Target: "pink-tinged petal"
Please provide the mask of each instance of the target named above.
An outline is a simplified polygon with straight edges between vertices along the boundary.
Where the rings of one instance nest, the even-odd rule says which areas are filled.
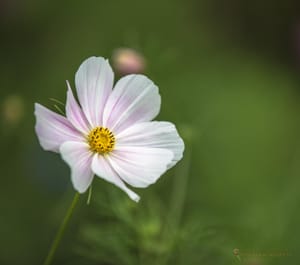
[[[76,142],[70,141],[62,144],[60,148],[60,152],[63,159],[70,167],[71,171],[71,178],[74,188],[80,193],[84,193],[92,183],[94,173],[92,172],[91,167],[93,153],[89,149],[88,143],[80,142]]]
[[[106,104],[103,115],[103,125],[116,133],[136,123],[140,122],[149,121],[156,117],[160,109],[161,99],[158,91],[158,87],[150,80],[146,77],[142,75],[129,75],[120,79],[117,83]]]
[[[108,157],[109,162],[114,169],[123,180],[129,184],[135,187],[146,187],[156,182],[159,177],[166,171],[174,156],[172,152],[166,149],[153,148],[145,147],[118,147],[118,149],[113,151]]]
[[[106,156],[95,154],[93,158],[92,165],[92,169],[95,174],[100,177],[111,183],[112,183],[127,193],[130,198],[135,201],[138,202],[140,198],[138,195],[131,190],[126,187],[126,186],[115,171],[110,165],[108,161],[107,160],[107,156]]]
[[[89,134],[87,133],[91,130],[85,116],[82,110],[78,104],[73,94],[72,90],[68,81],[67,82],[68,89],[67,93],[66,108],[66,115],[68,119],[72,124],[75,128],[84,134]]]
[[[101,57],[90,57],[83,62],[76,73],[75,78],[75,82],[79,101],[88,121],[93,127],[97,126],[102,125],[102,119],[104,106],[106,101],[112,90],[113,84],[114,75],[112,70],[107,60]]]
[[[136,146],[143,147],[160,148],[170,150],[174,155],[172,162],[168,165],[168,169],[172,167],[182,158],[184,149],[184,143],[173,124],[169,122],[163,122],[154,121],[150,122],[145,122],[136,124],[128,128],[117,135],[116,136],[117,140],[116,145],[118,146]]]
[[[48,109],[37,103],[35,103],[35,111],[36,121],[35,130],[39,140],[41,146],[46,150],[55,152],[59,152],[59,148],[61,144],[67,141],[82,141],[83,137],[81,133],[77,131],[69,121],[64,117]]]

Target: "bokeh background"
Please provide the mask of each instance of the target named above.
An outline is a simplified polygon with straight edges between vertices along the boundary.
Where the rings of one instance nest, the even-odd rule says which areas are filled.
[[[136,191],[143,197],[139,204],[130,201],[122,191],[98,178],[94,180],[91,204],[86,205],[87,195],[83,194],[55,258],[54,264],[120,265],[143,264],[203,264],[207,265],[244,264],[252,265],[299,264],[300,222],[300,116],[300,6],[298,0],[272,1],[202,0],[174,1],[70,1],[0,0],[0,108],[1,182],[0,191],[0,264],[41,264],[64,214],[74,195],[68,167],[61,161],[59,155],[43,151],[39,145],[34,130],[33,103],[38,102],[52,108],[55,103],[50,98],[65,102],[66,78],[74,85],[74,75],[82,60],[93,55],[108,57],[120,77],[120,48],[129,48],[138,53],[138,71],[143,72],[158,84],[162,98],[162,108],[158,119],[174,121],[186,142],[185,158],[150,188]],[[233,252],[237,247],[240,255],[236,257]]]

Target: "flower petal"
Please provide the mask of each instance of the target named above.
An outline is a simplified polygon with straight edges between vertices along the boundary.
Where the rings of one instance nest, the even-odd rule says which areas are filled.
[[[131,185],[135,187],[146,187],[156,182],[159,177],[166,171],[174,156],[172,152],[166,149],[143,147],[124,147],[118,147],[118,149],[113,151],[108,157],[109,162],[114,169],[124,181]]]
[[[74,97],[72,90],[68,81],[67,82],[68,89],[67,93],[66,108],[66,115],[68,119],[76,129],[85,134],[87,134],[90,130],[88,122],[82,110]]]
[[[48,109],[37,103],[35,103],[35,111],[36,121],[35,130],[39,140],[41,146],[46,150],[55,152],[59,152],[59,148],[62,143],[66,141],[82,141],[83,137],[73,126],[66,118]]]
[[[102,125],[102,121],[103,109],[106,101],[108,97],[112,90],[113,84],[114,75],[112,70],[107,60],[101,57],[90,57],[83,62],[80,66],[75,76],[75,82],[79,101],[87,119],[93,127],[97,126]]]
[[[159,113],[161,101],[157,86],[153,82],[143,75],[129,75],[122,78],[118,81],[105,106],[103,117],[103,125],[116,133],[138,122],[150,121]]]
[[[126,186],[115,171],[113,169],[110,165],[105,156],[101,155],[95,154],[93,158],[92,165],[92,169],[95,174],[109,182],[114,184],[128,194],[129,197],[133,200],[137,202],[139,201],[140,197],[135,193],[126,187]]]
[[[161,148],[169,150],[173,152],[174,156],[172,162],[168,165],[168,169],[172,167],[182,158],[184,149],[184,142],[180,137],[173,123],[167,122],[163,122],[153,121],[149,122],[139,123],[132,126],[123,131],[116,136],[117,140],[116,145],[119,146],[135,146],[157,148]]]
[[[92,157],[92,153],[89,149],[89,145],[83,142],[77,142],[69,141],[62,144],[60,148],[60,152],[63,159],[71,168],[71,179],[74,187],[78,192],[82,193],[86,191],[91,184],[93,179],[94,174],[91,169]]]

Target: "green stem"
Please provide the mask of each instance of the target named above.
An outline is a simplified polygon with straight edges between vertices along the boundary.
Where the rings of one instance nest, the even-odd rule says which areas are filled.
[[[163,231],[162,237],[165,242],[169,245],[169,249],[163,256],[159,256],[159,261],[155,264],[159,264],[163,265],[167,264],[171,256],[172,251],[174,242],[177,235],[180,224],[182,218],[182,214],[186,197],[187,186],[191,163],[191,147],[187,148],[186,147],[185,156],[180,166],[178,166],[174,180],[174,184],[171,196],[171,201],[170,199],[171,204],[169,208],[169,212],[167,222]]]
[[[64,233],[67,225],[71,217],[79,198],[80,193],[76,193],[70,206],[64,218],[58,231],[57,232],[55,237],[50,248],[47,256],[43,264],[46,265],[50,265],[53,259],[55,253],[58,247]]]

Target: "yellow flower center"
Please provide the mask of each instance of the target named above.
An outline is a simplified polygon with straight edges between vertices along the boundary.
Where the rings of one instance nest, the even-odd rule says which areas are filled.
[[[102,154],[110,152],[113,150],[115,143],[115,138],[111,131],[108,129],[104,127],[95,127],[89,134],[87,139],[90,147],[91,151],[96,152]]]

